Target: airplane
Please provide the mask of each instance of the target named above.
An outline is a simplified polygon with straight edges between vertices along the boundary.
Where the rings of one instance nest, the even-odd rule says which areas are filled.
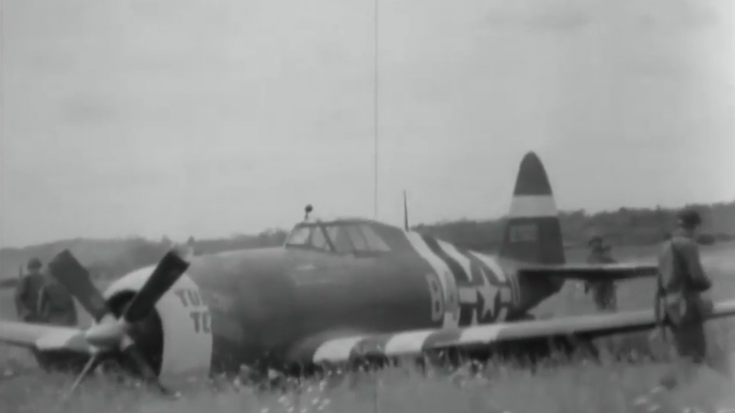
[[[495,255],[466,250],[439,239],[410,230],[406,219],[403,228],[368,219],[352,218],[325,220],[309,218],[310,205],[303,221],[296,224],[281,247],[232,251],[184,258],[175,249],[167,253],[158,265],[136,270],[113,282],[103,293],[94,286],[86,270],[67,249],[49,261],[47,269],[95,319],[91,327],[84,329],[0,320],[0,343],[29,348],[45,371],[71,367],[78,376],[71,391],[95,368],[111,360],[168,393],[160,381],[189,374],[237,374],[242,366],[257,370],[270,369],[291,374],[311,368],[355,365],[361,361],[419,357],[443,351],[487,352],[513,350],[523,353],[554,345],[567,349],[603,336],[656,329],[661,321],[653,309],[534,320],[530,313],[538,304],[560,291],[566,280],[625,279],[656,276],[655,266],[619,264],[592,265],[567,263],[555,199],[543,164],[535,152],[528,152],[521,161],[499,252]],[[716,303],[711,318],[735,315],[735,300]]]

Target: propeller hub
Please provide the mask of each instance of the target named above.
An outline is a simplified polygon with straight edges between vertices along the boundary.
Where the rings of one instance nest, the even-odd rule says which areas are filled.
[[[89,343],[95,346],[105,348],[114,346],[120,343],[123,339],[127,330],[128,325],[122,320],[116,320],[110,323],[104,323],[95,325],[91,327],[86,331],[85,336]]]

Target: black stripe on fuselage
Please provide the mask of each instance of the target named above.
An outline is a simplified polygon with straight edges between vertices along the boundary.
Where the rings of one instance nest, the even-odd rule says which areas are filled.
[[[423,239],[434,254],[444,261],[449,268],[454,278],[457,288],[473,286],[475,279],[471,273],[467,274],[463,266],[441,247],[436,239],[422,235]],[[467,326],[472,324],[472,320],[478,304],[467,304],[460,303],[459,326]],[[460,254],[469,259],[465,253],[458,251]],[[473,265],[471,259],[469,264]]]
[[[433,253],[442,259],[446,263],[453,275],[456,281],[472,279],[472,274],[467,274],[460,264],[439,246],[438,241],[430,236],[422,235],[422,237]]]

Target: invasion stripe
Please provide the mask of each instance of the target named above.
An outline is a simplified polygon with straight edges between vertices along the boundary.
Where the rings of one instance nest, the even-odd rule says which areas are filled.
[[[458,287],[458,291],[459,299],[460,303],[469,304],[476,304],[478,300],[477,291],[474,287]]]
[[[462,333],[463,329],[456,328],[458,329],[444,329],[436,332],[425,339],[423,345],[423,350],[426,351],[434,349],[440,349],[450,347],[453,343],[457,343]]]
[[[393,336],[389,334],[387,335],[384,334],[367,338],[356,345],[352,352],[352,356],[357,358],[364,357],[378,356],[381,357],[385,355],[385,348],[388,341]]]
[[[438,245],[442,250],[462,267],[467,280],[469,281],[473,281],[473,276],[471,268],[471,261],[463,254],[457,250],[455,246],[446,242],[439,240],[437,240]]]
[[[463,346],[486,345],[500,341],[521,340],[582,332],[612,333],[621,329],[648,329],[655,326],[655,318],[653,310],[648,309],[605,315],[570,316],[558,320],[514,323],[508,323],[481,325],[463,328],[412,331],[393,334],[386,334],[365,338],[361,336],[335,339],[322,344],[313,357],[314,362],[332,361],[337,362],[350,361],[352,356],[359,353],[356,349],[365,346],[375,349],[372,355],[391,356],[414,354],[418,355],[428,350],[439,350],[450,347]],[[716,303],[711,319],[735,315],[735,299]]]
[[[336,361],[344,361],[349,360],[354,347],[365,338],[362,336],[356,336],[354,337],[349,337],[332,340],[327,341],[318,347],[313,356],[313,362]]]
[[[458,340],[457,344],[478,343],[489,343],[497,340],[500,332],[504,329],[504,325],[500,324],[487,324],[489,325],[476,326],[463,330]]]
[[[505,283],[508,281],[504,272],[502,268],[494,257],[472,251],[467,252],[476,258],[485,265],[495,279],[500,283]]]
[[[381,335],[366,338],[360,337],[350,337],[332,340],[323,344],[313,356],[313,362],[317,363],[330,362],[346,362],[367,357],[394,357],[410,355],[418,355],[431,350],[438,350],[465,345],[478,345],[489,344],[500,339],[500,331],[508,329],[508,325],[484,325],[465,328],[424,330]]]
[[[385,354],[388,356],[392,356],[417,353],[422,351],[424,343],[429,336],[436,332],[436,330],[423,330],[425,331],[420,331],[401,333],[392,336],[392,338],[386,343],[385,350]]]
[[[460,279],[460,277],[466,279],[470,279],[460,264],[446,253],[439,245],[438,240],[429,236],[421,236],[425,242],[429,247],[431,251],[443,260],[451,271],[455,278],[456,279]]]
[[[496,257],[490,256],[472,251],[468,252],[485,264],[494,276],[502,283],[508,284],[511,288],[512,300],[515,304],[520,302],[520,286],[517,277],[513,275],[508,276],[504,271],[502,267],[499,263]]]
[[[433,253],[420,234],[410,231],[405,233],[408,240],[420,256],[426,260],[433,269],[440,280],[444,294],[444,309],[445,311],[443,325],[444,328],[457,327],[459,322],[459,309],[457,288],[455,279],[450,270],[446,262]]]

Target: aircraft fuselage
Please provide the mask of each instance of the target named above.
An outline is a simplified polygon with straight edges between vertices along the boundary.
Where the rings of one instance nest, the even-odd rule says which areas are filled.
[[[279,365],[289,361],[308,359],[309,341],[350,334],[378,334],[430,328],[450,328],[512,320],[521,315],[559,289],[560,283],[525,283],[514,274],[512,262],[499,260],[489,255],[460,250],[450,244],[417,234],[400,231],[401,236],[381,234],[390,245],[391,252],[337,254],[305,248],[272,248],[229,252],[195,258],[187,273],[191,287],[175,286],[170,293],[183,311],[188,313],[191,332],[211,335],[210,366],[213,372],[235,371],[240,365]]]

